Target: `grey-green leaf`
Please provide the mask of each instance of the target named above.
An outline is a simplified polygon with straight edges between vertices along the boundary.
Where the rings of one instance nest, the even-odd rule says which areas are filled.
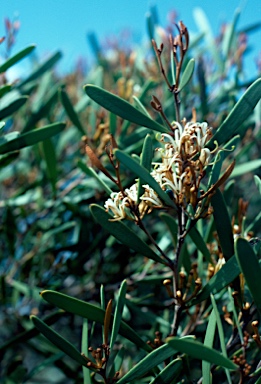
[[[160,263],[165,264],[165,263],[145,242],[139,238],[137,234],[133,230],[126,226],[123,222],[119,221],[108,221],[113,218],[110,214],[105,211],[105,209],[98,205],[92,203],[90,210],[93,216],[97,222],[118,240],[140,254]]]
[[[179,375],[182,369],[183,365],[183,361],[181,358],[177,358],[171,362],[154,378],[150,383],[151,384],[158,384],[173,383],[174,381]]]
[[[20,83],[19,83],[18,87],[20,88],[29,82],[35,80],[39,77],[43,75],[43,74],[54,66],[57,62],[57,61],[61,59],[62,55],[63,54],[59,51],[55,53],[45,61],[36,68],[35,71],[24,80]]]
[[[226,261],[234,255],[234,242],[232,229],[231,222],[224,198],[222,194],[219,189],[218,189],[211,199],[211,203],[214,209],[214,219],[216,227],[224,257]]]
[[[142,179],[147,183],[149,184],[151,188],[155,191],[160,198],[162,200],[168,205],[174,208],[176,208],[175,204],[170,198],[161,188],[154,178],[152,177],[147,169],[140,165],[128,155],[122,151],[118,150],[115,150],[115,154],[118,160],[122,163],[129,169]]]
[[[125,100],[95,85],[87,84],[84,88],[86,93],[90,98],[103,107],[118,116],[122,118],[138,125],[146,127],[156,131],[164,133],[168,133],[170,129],[168,129],[147,116],[135,108],[135,107]]]
[[[119,330],[122,317],[122,313],[125,303],[125,297],[127,289],[127,283],[125,279],[122,283],[120,288],[114,316],[112,329],[110,343],[110,349],[112,350],[114,344],[118,335]]]
[[[219,146],[225,143],[235,135],[237,134],[239,130],[241,125],[250,115],[261,97],[261,78],[259,78],[249,87],[236,104],[232,110],[211,139],[207,144],[210,149],[214,149],[215,145],[215,141],[217,141]],[[248,127],[246,124],[246,129]]]
[[[71,121],[79,130],[82,135],[85,135],[86,133],[83,127],[75,110],[68,95],[64,89],[60,89],[59,91],[59,95],[62,103],[68,116]]]
[[[23,134],[16,138],[0,145],[0,154],[4,154],[8,152],[19,150],[25,147],[33,145],[39,142],[47,139],[59,133],[64,129],[65,125],[64,123],[54,123],[41,128],[38,128],[27,133]]]
[[[167,338],[168,345],[177,351],[188,354],[190,356],[197,359],[204,360],[222,367],[232,370],[237,370],[239,367],[226,357],[221,354],[215,350],[197,341],[189,339],[182,339],[178,337],[173,337],[168,339]]]
[[[128,371],[128,373],[121,378],[117,383],[120,384],[130,383],[133,380],[141,377],[155,367],[170,357],[175,354],[175,351],[167,344],[165,344],[154,350],[147,355],[141,360],[132,368]]]
[[[198,250],[205,256],[206,260],[210,263],[212,263],[211,256],[211,255],[208,248],[207,247],[205,242],[201,235],[197,229],[198,228],[193,227],[189,232],[189,235],[192,240],[195,244]]]
[[[104,319],[105,311],[98,307],[89,303],[71,297],[58,292],[48,290],[40,292],[43,299],[52,304],[64,310],[78,315],[82,317],[99,323],[104,325]],[[151,349],[130,326],[128,326],[125,322],[121,321],[119,333],[126,338],[138,346],[146,351],[151,351]]]
[[[28,99],[28,96],[19,96],[12,100],[11,100],[9,104],[2,107],[0,105],[0,119],[3,119],[9,116],[15,112],[25,104]]]
[[[243,238],[237,238],[235,245],[235,251],[237,260],[241,270],[244,276],[252,296],[255,303],[260,314],[261,314],[261,294],[260,285],[261,273],[261,269],[258,258],[253,249],[247,240]]]
[[[195,60],[191,58],[187,65],[185,69],[183,74],[182,74],[180,83],[179,88],[180,91],[187,85],[191,78],[193,74],[195,65]]]
[[[77,362],[82,365],[86,366],[87,362],[86,360],[76,348],[69,342],[45,323],[37,317],[35,316],[31,316],[31,320],[32,320],[35,326],[44,336],[61,350]]]
[[[35,49],[36,45],[31,45],[26,48],[22,50],[4,62],[0,67],[0,73],[2,73],[9,69],[12,66],[21,60],[29,54]]]
[[[240,271],[236,258],[233,255],[222,267],[209,281],[195,298],[190,301],[187,305],[191,306],[201,302],[207,299],[212,292],[214,294],[220,291],[232,282],[239,275]]]
[[[142,151],[141,158],[141,165],[149,171],[150,171],[151,167],[152,158],[153,156],[152,139],[150,135],[147,135],[145,138]],[[141,186],[145,184],[145,182],[143,179],[139,178],[138,185],[138,199],[137,204],[139,201],[139,199],[142,194],[144,190],[145,189]]]

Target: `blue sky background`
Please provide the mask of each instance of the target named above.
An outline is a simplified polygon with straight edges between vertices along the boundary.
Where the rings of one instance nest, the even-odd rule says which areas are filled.
[[[88,45],[86,36],[88,32],[95,32],[100,40],[104,40],[106,36],[114,34],[119,35],[120,31],[127,27],[133,32],[137,42],[147,37],[145,21],[145,15],[151,5],[156,5],[159,13],[160,24],[164,27],[167,23],[167,15],[169,11],[175,9],[178,13],[179,17],[188,27],[190,31],[196,33],[198,29],[193,18],[193,9],[200,6],[207,15],[213,29],[214,34],[216,34],[222,22],[232,20],[235,9],[240,6],[242,12],[238,26],[240,28],[261,20],[261,0],[218,0],[214,1],[208,0],[156,0],[152,1],[134,0],[130,1],[124,0],[62,0],[1,0],[0,37],[5,35],[4,22],[5,17],[12,19],[17,16],[22,24],[17,37],[17,42],[13,50],[13,54],[32,43],[37,43],[37,56],[42,57],[58,49],[63,52],[63,58],[60,65],[60,69],[68,72],[73,69],[73,65],[79,56],[84,56],[90,64],[92,54]],[[254,59],[261,50],[261,30],[250,35],[250,44],[255,46],[255,51],[247,56],[249,76],[255,70]]]

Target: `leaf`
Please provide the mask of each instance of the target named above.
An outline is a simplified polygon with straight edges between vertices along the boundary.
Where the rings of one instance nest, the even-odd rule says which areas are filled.
[[[3,107],[2,107],[0,103],[0,119],[3,119],[9,116],[15,112],[25,104],[28,99],[28,96],[19,96],[14,99],[11,100],[9,104]]]
[[[182,339],[178,337],[172,337],[167,339],[168,345],[175,350],[180,352],[185,353],[192,357],[196,359],[204,360],[219,366],[232,370],[238,370],[238,366],[226,357],[221,354],[215,350],[197,341],[189,339]]]
[[[7,84],[0,87],[0,98],[1,98],[12,89],[12,86],[9,84]]]
[[[238,22],[240,14],[240,9],[236,9],[234,16],[233,22],[231,24],[227,24],[224,35],[222,45],[222,51],[224,60],[224,64],[229,60],[229,56],[231,49],[232,43],[233,43],[236,31],[236,26]],[[224,67],[225,69],[225,64]]]
[[[219,189],[218,189],[211,199],[211,203],[214,209],[214,219],[219,239],[220,244],[223,252],[223,255],[226,261],[234,255],[234,242],[232,229],[231,222],[224,198],[222,194]]]
[[[213,345],[216,327],[216,317],[214,311],[215,310],[212,310],[208,320],[208,324],[207,327],[204,341],[204,345],[207,347],[213,348]],[[209,362],[208,362],[204,360],[202,362],[202,377],[204,384],[212,384],[212,377],[210,369],[211,366]]]
[[[91,213],[97,222],[119,241],[125,245],[126,245],[140,254],[160,263],[165,264],[165,263],[145,242],[139,238],[137,234],[123,223],[120,221],[108,221],[113,218],[110,214],[105,211],[105,209],[96,204],[92,204],[90,208]]]
[[[211,260],[211,255],[208,248],[207,247],[205,242],[201,235],[197,229],[198,228],[193,227],[188,233],[190,237],[195,244],[198,250],[204,255],[206,259],[209,263],[213,263],[212,258]]]
[[[117,380],[117,384],[122,384],[129,383],[133,380],[141,377],[146,373],[147,373],[155,367],[175,354],[175,351],[167,344],[165,344],[154,350],[147,355],[141,360],[132,368],[118,381]]]
[[[57,172],[57,164],[55,148],[51,139],[47,139],[42,142],[42,146],[44,157],[46,164],[46,169],[48,178],[50,181],[54,195],[56,194],[56,185],[58,173]]]
[[[152,384],[160,384],[171,383],[175,382],[173,380],[177,378],[179,375],[181,371],[183,366],[183,362],[181,358],[177,358],[170,363],[149,383]]]
[[[56,101],[57,101],[58,95],[57,87],[54,87],[48,96],[47,100],[46,102],[42,104],[42,99],[39,107],[35,112],[31,113],[29,118],[25,126],[22,131],[22,133],[25,133],[33,129],[39,120],[48,116],[51,108],[55,105]]]
[[[52,304],[68,312],[76,314],[91,321],[95,321],[101,324],[104,324],[105,311],[97,306],[90,304],[81,300],[76,299],[61,293],[49,290],[47,290],[40,292],[43,299]],[[151,351],[151,349],[138,335],[132,328],[125,323],[126,322],[121,321],[119,333],[126,338],[131,341],[139,347],[147,351]]]
[[[44,73],[50,69],[61,59],[62,55],[62,53],[58,51],[55,53],[45,61],[36,68],[35,71],[24,80],[20,83],[19,82],[18,88],[20,88],[22,87],[29,82],[35,80],[39,77],[43,75]]]
[[[86,133],[81,123],[68,95],[64,89],[60,89],[59,92],[59,94],[62,104],[63,105],[68,116],[71,121],[79,130],[82,135],[85,135]]]
[[[211,293],[214,294],[220,291],[232,282],[239,275],[240,271],[236,258],[233,255],[222,267],[209,281],[203,288],[196,297],[186,304],[190,307],[207,299]]]
[[[86,360],[76,348],[59,334],[50,327],[36,316],[32,315],[30,318],[33,322],[36,328],[50,341],[55,345],[62,351],[69,356],[74,360],[80,364],[86,366],[87,362]]]
[[[245,174],[246,173],[251,172],[261,167],[261,159],[257,159],[247,162],[248,163],[239,164],[236,166],[235,167],[230,177],[230,178],[234,178]]]
[[[225,339],[224,332],[221,320],[217,306],[213,295],[211,293],[210,298],[211,296],[211,301],[213,308],[215,314],[218,331],[220,343],[221,348],[223,356],[225,356],[227,359],[227,353]],[[228,370],[226,368],[226,373],[227,379],[229,384],[232,384],[230,374]]]
[[[261,97],[261,78],[259,78],[249,87],[236,104],[232,110],[224,121],[220,126],[214,135],[207,144],[207,147],[212,150],[215,148],[215,141],[217,141],[219,146],[226,142],[238,133],[241,125],[250,115]],[[246,129],[249,127],[246,125]]]
[[[23,134],[16,138],[0,145],[0,154],[4,154],[8,152],[19,150],[25,147],[33,145],[41,141],[43,141],[59,133],[64,129],[65,125],[64,123],[54,123],[41,128],[35,129],[27,133]]]
[[[150,135],[147,135],[145,138],[141,155],[141,159],[140,161],[142,166],[148,170],[149,172],[151,168],[151,164],[153,156],[152,139]],[[137,193],[138,198],[137,203],[139,203],[139,200],[140,196],[144,193],[144,188],[141,186],[145,184],[145,181],[140,178],[139,177],[138,186],[138,195]]]
[[[260,286],[261,272],[261,268],[259,264],[258,258],[253,249],[247,240],[243,238],[237,238],[235,243],[235,247],[236,257],[241,270],[248,286],[251,294],[259,312],[261,315],[261,293]]]
[[[142,166],[140,165],[128,155],[124,153],[124,152],[117,149],[115,152],[116,158],[128,168],[147,183],[148,183],[153,190],[157,193],[161,200],[162,200],[168,205],[174,208],[176,208],[175,204],[170,198],[161,188],[155,179],[150,175],[149,171]]]
[[[2,352],[9,348],[13,346],[16,346],[20,343],[24,343],[36,336],[40,333],[38,329],[34,326],[29,329],[21,333],[5,342],[5,343],[1,344],[0,348],[0,352]],[[46,324],[50,325],[54,323],[62,316],[64,316],[64,312],[59,310],[60,311],[56,311],[56,312],[44,317],[44,320]]]
[[[110,350],[112,350],[117,337],[119,332],[123,309],[125,304],[125,297],[127,289],[127,283],[125,279],[121,284],[120,288],[114,317],[113,322],[111,337],[110,344]]]
[[[110,196],[113,191],[109,188],[109,187],[96,172],[92,167],[88,167],[82,160],[80,160],[77,162],[77,166],[85,173],[91,177],[95,178],[100,185],[106,192],[109,196]]]
[[[150,118],[139,111],[133,106],[129,103],[123,99],[97,86],[88,84],[84,88],[86,93],[90,98],[103,107],[113,113],[122,118],[138,125],[146,127],[156,131],[164,133],[168,133],[170,130]]]
[[[177,221],[170,215],[164,212],[161,212],[159,215],[162,220],[164,221],[168,228],[171,234],[174,246],[178,245],[177,244],[178,226]]]
[[[202,8],[198,7],[195,7],[193,11],[194,18],[198,28],[201,33],[203,34],[207,44],[206,49],[211,53],[216,65],[218,66],[218,67],[219,72],[222,68],[222,61],[219,54],[213,34],[211,27],[211,25],[205,13]]]
[[[179,91],[181,91],[187,84],[190,80],[193,74],[195,65],[195,60],[191,58],[187,65],[181,77],[181,78],[179,86]]]
[[[256,186],[259,191],[260,195],[261,193],[261,180],[259,176],[255,175],[254,174],[254,179]]]
[[[86,356],[88,356],[89,341],[88,338],[88,321],[87,319],[83,319],[82,336],[82,340],[81,347],[82,353]],[[84,378],[83,384],[91,384],[90,370],[86,367],[83,366],[83,380]]]
[[[1,65],[0,66],[0,73],[2,73],[21,60],[29,54],[35,49],[36,45],[31,45],[16,54],[10,58]]]

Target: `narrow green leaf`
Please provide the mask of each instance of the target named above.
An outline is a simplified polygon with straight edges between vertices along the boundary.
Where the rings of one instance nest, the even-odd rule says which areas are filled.
[[[27,133],[23,134],[16,138],[0,145],[0,154],[4,154],[8,152],[19,150],[25,147],[33,145],[41,141],[43,141],[59,133],[64,129],[65,125],[64,123],[54,123],[41,128],[35,129]]]
[[[144,105],[142,103],[136,96],[132,96],[133,101],[137,108],[139,110],[150,118],[150,116]]]
[[[64,107],[67,114],[72,123],[77,127],[82,135],[85,135],[86,133],[82,125],[74,108],[68,95],[64,89],[60,89],[59,91],[59,95],[63,106]]]
[[[62,53],[58,51],[58,52],[55,53],[45,61],[37,67],[35,71],[24,80],[20,83],[19,83],[18,87],[20,88],[22,87],[29,82],[35,80],[42,75],[47,71],[53,67],[61,58],[62,57]]]
[[[226,205],[225,201],[222,194],[219,189],[218,189],[211,199],[211,203],[214,209],[214,219],[220,243],[223,253],[224,257],[226,261],[234,255],[234,242],[231,221]]]
[[[171,234],[173,241],[174,246],[178,245],[177,244],[178,226],[177,222],[174,217],[164,212],[161,212],[159,215],[162,220],[164,221],[168,228]]]
[[[197,248],[205,257],[207,262],[209,263],[213,263],[212,258],[211,260],[211,255],[208,248],[207,247],[205,242],[201,235],[197,229],[198,228],[193,227],[189,232],[188,234],[191,239],[195,244]]]
[[[41,372],[45,369],[49,367],[54,365],[57,361],[62,359],[65,355],[64,352],[58,352],[60,353],[53,354],[49,357],[45,357],[45,359],[39,364],[38,364],[31,369],[23,378],[23,379],[22,383],[31,382],[33,381],[30,379]],[[86,370],[88,370],[87,367]],[[11,384],[10,381],[9,384]],[[13,380],[12,383],[13,384]]]
[[[142,113],[129,103],[123,99],[97,86],[88,84],[84,88],[86,93],[90,98],[103,107],[113,113],[122,118],[138,125],[146,127],[156,131],[164,133],[168,133],[169,131],[168,129]]]
[[[109,196],[110,196],[113,191],[109,188],[109,187],[96,172],[92,167],[88,167],[82,160],[80,160],[77,162],[77,166],[85,173],[91,177],[95,178],[100,185],[106,192]]]
[[[261,178],[259,176],[255,175],[254,174],[254,179],[257,189],[258,189],[260,194],[261,194]]]
[[[187,306],[192,306],[205,300],[209,297],[212,292],[214,294],[220,291],[232,282],[239,275],[240,271],[236,258],[233,255],[222,267],[209,281],[203,288],[196,297],[189,302]]]
[[[9,92],[12,88],[13,87],[9,84],[7,84],[0,87],[0,98],[2,97]]]
[[[56,185],[58,173],[57,172],[57,164],[55,148],[51,139],[47,139],[42,142],[42,146],[44,157],[46,164],[46,168],[47,176],[50,181],[54,196],[56,193]]]
[[[205,347],[213,348],[213,345],[216,327],[216,318],[214,310],[212,310],[208,320],[208,323],[205,336],[204,343]],[[211,364],[203,359],[202,364],[202,376],[204,384],[212,384],[212,375],[210,370]]]
[[[38,329],[34,326],[31,327],[31,328],[21,333],[5,342],[5,343],[1,344],[0,348],[0,352],[2,352],[9,348],[15,346],[16,348],[19,343],[24,343],[36,336],[40,333]],[[52,314],[44,317],[44,320],[46,324],[50,325],[56,322],[62,316],[64,316],[64,312],[59,310]]]
[[[39,294],[40,290],[41,289],[35,286],[31,287],[27,284],[21,281],[15,280],[10,278],[7,280],[7,284],[11,286],[17,290],[18,292],[22,294],[28,298],[33,299],[38,302],[40,298]]]
[[[0,73],[2,73],[21,60],[29,54],[35,49],[36,45],[31,45],[16,54],[10,58],[1,65],[0,66]]]
[[[111,335],[110,346],[110,350],[112,350],[117,337],[119,332],[121,320],[122,318],[122,313],[125,303],[125,297],[127,289],[127,283],[125,279],[121,284],[120,288],[116,306],[112,329]]]
[[[92,203],[90,210],[93,216],[97,222],[118,240],[129,247],[142,255],[147,257],[155,261],[160,263],[165,264],[163,260],[142,240],[138,236],[135,232],[128,227],[121,221],[108,221],[113,218],[110,214],[105,211],[105,209],[98,205]]]
[[[177,358],[170,363],[149,383],[152,384],[158,384],[173,383],[176,378],[178,378],[183,366],[183,362],[181,358]]]
[[[253,249],[247,240],[243,238],[237,238],[235,243],[235,247],[236,257],[241,270],[244,276],[252,296],[255,303],[260,314],[261,314],[261,293],[260,286],[261,272],[261,268],[259,264],[258,258]]]
[[[110,125],[110,129],[109,127],[110,133],[114,136],[115,136],[117,129],[117,116],[115,114],[110,112],[109,119]]]
[[[5,167],[9,165],[12,162],[18,158],[19,154],[19,152],[12,152],[12,153],[5,155],[0,156],[0,169]]]
[[[39,109],[30,114],[29,118],[22,131],[22,133],[25,133],[29,131],[33,130],[36,125],[42,118],[46,118],[49,114],[52,107],[55,105],[58,98],[58,91],[57,87],[53,87],[53,88],[47,98],[46,102],[41,101]]]
[[[195,21],[200,32],[203,34],[207,44],[206,48],[211,54],[217,66],[219,71],[222,70],[222,61],[217,48],[216,44],[211,27],[211,25],[205,13],[202,8],[198,7],[195,7],[193,11],[193,16],[194,14]]]
[[[151,168],[151,164],[153,156],[152,139],[150,135],[147,135],[145,138],[141,155],[141,159],[140,161],[142,166],[148,170],[149,172]],[[145,184],[145,181],[140,178],[139,177],[138,186],[138,197],[137,204],[139,201],[139,199],[142,194],[143,194],[144,190],[145,189],[141,186]]]
[[[261,28],[261,22],[259,21],[257,22],[256,22],[246,27],[244,27],[238,31],[239,36],[241,34],[247,34],[255,31]]]
[[[9,116],[15,112],[25,104],[28,99],[28,96],[20,96],[13,100],[9,102],[11,103],[3,107],[2,108],[0,104],[0,119],[3,119]]]
[[[52,304],[68,312],[76,314],[91,321],[95,321],[101,324],[104,324],[104,320],[105,312],[104,310],[96,306],[63,294],[61,293],[49,290],[47,290],[40,292],[43,299]],[[131,341],[139,347],[147,351],[151,351],[151,349],[138,335],[132,328],[125,323],[126,322],[121,321],[119,333],[126,338]]]
[[[217,141],[219,146],[225,143],[235,135],[237,134],[240,128],[242,123],[249,117],[261,97],[261,78],[259,78],[249,87],[236,104],[232,110],[211,139],[207,144],[210,149],[214,149],[215,145],[215,141]],[[247,130],[248,125],[246,125]]]
[[[182,339],[178,337],[172,337],[167,339],[168,345],[175,350],[180,352],[185,353],[192,357],[196,359],[204,360],[222,367],[232,370],[237,370],[239,367],[230,360],[215,350],[197,341],[189,339]]]
[[[117,383],[118,384],[122,384],[129,383],[133,380],[141,377],[146,373],[147,373],[155,367],[160,364],[165,360],[169,358],[175,354],[175,351],[167,344],[165,344],[154,350],[147,355],[141,360],[132,368],[128,371],[128,373],[121,378]]]
[[[224,60],[224,64],[229,60],[230,56],[231,47],[235,37],[236,29],[237,24],[239,19],[240,13],[240,9],[236,9],[234,16],[233,22],[232,23],[227,25],[223,39],[222,47],[222,51]]]
[[[168,205],[174,208],[176,208],[175,204],[167,194],[161,188],[157,182],[150,174],[148,170],[146,169],[141,165],[140,165],[128,155],[124,153],[125,152],[119,150],[115,150],[115,154],[118,160],[122,163],[129,169],[142,179],[157,193],[161,200],[162,200]]]
[[[245,174],[246,173],[251,172],[261,167],[261,159],[257,159],[247,162],[248,163],[239,164],[236,166],[235,167],[230,177],[230,178],[234,178]]]
[[[219,336],[222,355],[227,358],[227,353],[225,339],[224,332],[220,316],[215,300],[213,295],[212,294],[210,295],[211,301],[215,315],[218,331]],[[226,373],[227,379],[229,384],[232,384],[230,374],[228,370],[226,368]]]
[[[85,356],[88,356],[88,350],[89,346],[88,339],[88,319],[83,319],[82,336],[82,338],[81,349]],[[83,384],[91,384],[91,380],[90,371],[87,367],[83,366],[83,380],[84,378]]]
[[[193,74],[195,65],[195,60],[191,58],[187,65],[181,77],[181,80],[179,86],[179,90],[181,91],[187,84],[190,80]]]
[[[36,316],[33,315],[30,317],[33,322],[35,326],[44,336],[61,350],[81,365],[87,366],[86,365],[86,360],[76,348],[59,334],[50,327]]]

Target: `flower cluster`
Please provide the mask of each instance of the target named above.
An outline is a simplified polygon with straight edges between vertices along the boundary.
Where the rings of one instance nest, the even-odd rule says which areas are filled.
[[[206,144],[212,135],[211,130],[206,123],[190,122],[182,124],[175,122],[173,124],[173,134],[159,134],[158,140],[165,145],[157,150],[161,157],[160,161],[153,163],[154,168],[151,174],[163,190],[167,192],[176,204],[186,210],[189,204],[196,209],[200,200],[200,183],[205,174],[205,168],[210,162],[211,153]],[[125,218],[135,221],[135,209],[142,218],[145,213],[149,213],[154,208],[159,208],[163,207],[163,203],[153,189],[148,185],[143,185],[144,191],[138,202],[138,184],[136,183],[129,188],[117,193],[113,192],[105,204],[106,210],[112,212],[114,216],[114,220],[119,220]]]

